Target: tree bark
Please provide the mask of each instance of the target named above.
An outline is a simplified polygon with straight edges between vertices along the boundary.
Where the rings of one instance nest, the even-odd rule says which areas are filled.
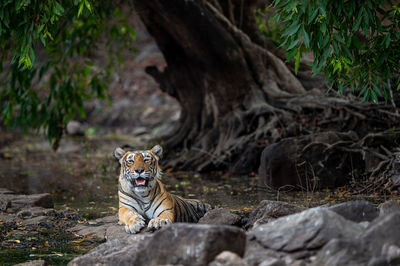
[[[181,152],[168,159],[170,166],[195,170],[228,169],[242,173],[254,171],[257,166],[251,165],[242,156],[259,157],[262,147],[286,137],[308,134],[315,131],[334,130],[342,131],[355,130],[362,138],[373,127],[384,130],[399,123],[388,106],[378,106],[387,113],[377,113],[377,107],[366,104],[353,104],[342,98],[328,98],[315,87],[326,88],[321,77],[311,78],[307,66],[303,64],[297,77],[293,74],[291,65],[285,65],[282,54],[276,55],[276,50],[272,48],[260,37],[254,21],[254,9],[260,5],[260,1],[254,0],[202,0],[134,0],[138,13],[166,59],[167,66],[162,73],[155,67],[148,67],[147,72],[159,82],[161,89],[177,99],[182,107],[180,125],[173,134],[165,138],[166,149],[173,149]],[[381,124],[379,116],[384,116]]]

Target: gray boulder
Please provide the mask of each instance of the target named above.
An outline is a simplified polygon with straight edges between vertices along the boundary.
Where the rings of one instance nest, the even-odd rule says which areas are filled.
[[[239,215],[232,213],[229,211],[223,208],[217,208],[209,211],[201,218],[200,219],[198,223],[200,224],[204,224],[225,225],[234,225],[238,224],[241,220],[241,218]]]
[[[135,235],[129,235],[124,239],[118,239],[110,240],[94,249],[85,255],[72,260],[69,265],[164,265],[168,264],[195,265],[206,265],[214,260],[214,258],[223,251],[230,251],[239,255],[243,256],[245,249],[246,237],[244,231],[236,227],[230,226],[223,226],[176,223],[163,228],[153,234],[148,233]]]
[[[337,187],[346,184],[350,178],[349,174],[356,169],[365,172],[365,163],[360,154],[351,151],[345,152],[341,149],[327,149],[328,144],[341,143],[345,146],[347,141],[357,141],[358,137],[354,132],[340,133],[332,131],[307,135],[296,137],[286,138],[265,148],[261,154],[259,172],[259,185],[277,189],[294,186],[304,188]],[[352,164],[344,163],[350,156],[352,159]]]
[[[400,212],[400,204],[398,201],[394,200],[390,200],[383,203],[378,206],[379,211],[379,215],[383,217],[384,216],[388,215],[394,212]]]
[[[166,227],[155,233],[148,243],[142,247],[139,251],[140,256],[138,256],[135,265],[152,265],[167,264],[198,265],[205,265],[209,263],[219,254],[223,251],[230,251],[239,255],[243,256],[245,250],[246,238],[245,232],[237,227],[221,225],[189,224],[181,223],[177,223]],[[154,250],[158,250],[155,254]]]
[[[324,246],[324,248],[319,251],[313,264],[315,266],[332,266],[347,265],[362,266],[367,265],[370,258],[367,254],[369,253],[369,249],[363,244],[352,240],[333,239]]]
[[[86,254],[82,256],[78,257],[74,259],[68,264],[69,266],[88,265],[122,265],[120,266],[129,265],[135,265],[134,263],[138,255],[141,256],[138,252],[139,248],[150,240],[151,236],[150,234],[141,234],[137,235],[128,235],[128,237],[123,239],[114,239],[106,242],[93,249]]]
[[[375,219],[363,233],[353,239],[333,239],[320,250],[317,254],[313,265],[325,265],[329,266],[350,265],[372,265],[376,266],[381,265],[400,265],[400,212],[395,212],[381,218]]]
[[[260,202],[259,206],[250,213],[248,222],[245,227],[249,228],[263,224],[267,223],[281,217],[289,215],[300,212],[306,209],[306,208],[294,205],[284,202],[276,201],[264,200]]]
[[[345,219],[341,216],[331,211],[321,208],[314,208],[300,213],[280,218],[269,223],[261,225],[248,233],[250,241],[256,241],[267,249],[286,252],[297,252],[303,250],[308,251],[312,251],[320,248],[333,238],[347,239],[351,239],[360,235],[362,231],[362,226]]]
[[[386,245],[391,245],[400,247],[400,212],[395,212],[388,215],[374,221],[373,221],[361,236],[362,242],[371,247],[374,255],[378,255],[383,253],[382,248]]]
[[[369,222],[373,220],[379,216],[379,210],[371,203],[367,201],[363,200],[357,200],[355,201],[351,201],[338,204],[328,207],[328,209],[342,216],[347,219],[357,223],[366,221]]]

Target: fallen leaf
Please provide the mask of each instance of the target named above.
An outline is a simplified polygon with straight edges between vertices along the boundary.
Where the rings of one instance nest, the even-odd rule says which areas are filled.
[[[80,243],[84,241],[85,239],[84,238],[79,240],[70,241],[70,243]]]

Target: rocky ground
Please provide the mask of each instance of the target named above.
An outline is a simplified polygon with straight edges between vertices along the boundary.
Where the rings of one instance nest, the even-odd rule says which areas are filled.
[[[361,200],[309,208],[278,201],[263,200],[249,215],[239,215],[222,208],[216,208],[207,213],[197,224],[189,224],[179,223],[167,226],[155,232],[143,231],[135,235],[127,234],[122,226],[117,224],[117,216],[114,215],[87,221],[73,210],[54,210],[51,194],[17,195],[7,189],[0,189],[0,218],[2,253],[6,250],[21,249],[29,250],[25,265],[63,264],[70,261],[68,265],[239,265],[389,265],[398,265],[400,261],[400,202],[393,200],[387,201],[377,207],[370,202]],[[40,260],[41,254],[34,251],[41,246],[48,247],[46,259]]]

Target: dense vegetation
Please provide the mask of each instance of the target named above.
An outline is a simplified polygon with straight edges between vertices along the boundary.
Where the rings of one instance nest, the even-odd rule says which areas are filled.
[[[274,25],[271,32],[271,21],[259,17],[264,14],[257,1],[249,0],[247,6],[233,1],[195,1],[188,3],[178,0],[165,2],[153,1],[134,1],[139,15],[155,39],[168,64],[168,69],[162,73],[155,68],[148,69],[164,90],[178,99],[182,107],[181,125],[165,145],[194,152],[185,155],[185,165],[200,165],[198,169],[240,160],[240,153],[252,143],[262,146],[291,135],[285,128],[291,123],[299,123],[298,110],[333,105],[332,100],[312,99],[298,99],[297,106],[282,106],[284,102],[270,101],[275,98],[303,95],[311,88],[318,87],[314,81],[300,73],[302,54],[310,50],[314,56],[312,67],[314,75],[323,71],[330,87],[341,92],[348,88],[366,100],[379,101],[392,99],[392,89],[399,88],[400,36],[399,30],[400,12],[398,4],[383,0],[357,1],[276,1],[266,9],[273,13]],[[107,98],[107,82],[114,68],[121,63],[121,47],[133,49],[134,31],[123,16],[133,10],[119,10],[117,2],[81,0],[67,1],[9,0],[0,2],[1,87],[0,96],[2,121],[8,126],[23,125],[26,130],[31,127],[45,130],[55,149],[67,122],[78,114],[84,118],[84,101],[92,97]],[[262,32],[278,46],[287,48],[287,58],[295,60],[294,68],[281,62],[280,51],[267,45],[258,37]],[[108,52],[108,65],[100,66],[92,59],[98,49]],[[353,114],[370,107],[354,107],[357,111],[348,112],[354,104],[349,101],[344,109],[350,122]],[[352,130],[360,123],[372,128],[379,128],[368,121],[355,120],[351,127],[339,130]],[[326,126],[326,130],[339,129],[340,124]],[[252,23],[256,26],[256,18],[261,31],[252,31]],[[324,129],[310,127],[305,133]],[[297,110],[292,115],[282,110]],[[260,151],[258,147],[256,152],[252,152],[256,158]],[[365,128],[362,135],[369,130]]]
[[[84,0],[64,1],[48,0],[44,1],[34,0],[9,0],[0,2],[0,44],[2,52],[0,56],[0,68],[1,72],[0,91],[1,112],[2,120],[7,126],[23,125],[26,130],[31,127],[38,129],[45,128],[49,139],[56,149],[67,121],[73,119],[77,112],[80,116],[85,117],[83,106],[85,100],[94,97],[105,99],[107,95],[107,81],[114,68],[122,62],[121,51],[123,47],[133,49],[132,43],[135,38],[135,32],[127,23],[118,7],[112,1],[96,1]],[[100,48],[106,49],[108,56],[108,64],[104,66],[95,65],[91,57]]]
[[[358,91],[363,100],[371,100],[377,103],[379,96],[383,96],[387,100],[391,99],[391,88],[394,80],[398,91],[400,87],[400,6],[395,4],[391,1],[378,0],[360,1],[330,1],[326,0],[314,1],[286,1],[274,0],[274,10],[275,14],[271,19],[284,23],[280,46],[285,46],[288,53],[288,60],[295,58],[296,72],[299,66],[302,53],[308,51],[313,53],[314,57],[312,68],[314,75],[323,71],[331,86],[342,93],[344,88],[350,88],[354,91]]]

